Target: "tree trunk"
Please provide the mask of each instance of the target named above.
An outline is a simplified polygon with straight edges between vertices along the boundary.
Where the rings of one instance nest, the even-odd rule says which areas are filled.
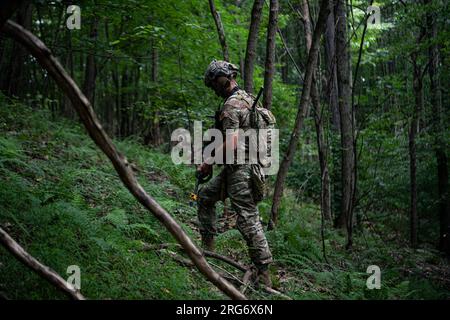
[[[270,0],[270,6],[269,21],[267,33],[266,56],[265,65],[264,82],[264,86],[263,107],[271,110],[272,102],[272,94],[273,96],[272,87],[273,79],[275,75],[275,67],[276,35],[278,27],[278,17],[279,5],[278,0]]]
[[[347,12],[345,0],[338,0],[335,7],[336,31],[336,60],[338,87],[338,101],[340,117],[341,137],[341,147],[342,151],[341,162],[342,197],[341,198],[341,210],[340,215],[337,221],[337,227],[342,227],[346,226],[347,232],[347,248],[352,248],[353,216],[353,197],[355,190],[355,170],[354,166],[355,160],[353,119],[353,113],[351,103],[352,90],[351,83],[351,71],[349,46],[347,44],[348,39],[347,34]]]
[[[158,49],[154,43],[152,45],[152,55],[151,74],[152,75],[151,78],[152,82],[156,82],[158,78],[158,66],[159,60]]]
[[[271,212],[271,220],[269,225],[269,229],[273,229],[278,221],[279,209],[281,199],[283,191],[284,185],[288,170],[293,160],[298,143],[299,135],[303,125],[304,119],[309,107],[310,94],[313,75],[317,61],[321,35],[325,29],[325,25],[329,12],[329,0],[323,0],[321,2],[318,20],[313,35],[311,47],[308,55],[302,92],[293,131],[292,131],[287,151],[282,160],[280,166],[276,179]]]
[[[320,98],[317,86],[318,85],[315,74],[313,74],[313,79],[311,85],[311,99],[314,112],[314,116],[316,131],[316,136],[319,158],[321,177],[321,211],[325,220],[331,221],[331,206],[330,183],[329,173],[327,160],[328,154],[323,131],[323,124],[322,109],[320,103]],[[309,11],[309,6],[307,1],[302,1],[301,6],[301,11],[303,18],[305,32],[305,36],[307,52],[310,50],[312,42],[312,23]]]
[[[94,101],[95,103],[95,85],[97,73],[97,69],[95,55],[95,50],[97,38],[98,17],[94,15],[90,28],[90,36],[89,34],[90,42],[90,47],[88,55],[87,54],[85,73],[85,77],[83,87],[83,92],[86,96],[93,106],[95,106]]]
[[[445,150],[445,142],[442,136],[444,129],[442,123],[442,111],[440,95],[440,88],[438,74],[439,59],[437,45],[433,44],[429,50],[430,63],[429,68],[431,103],[433,118],[433,125],[434,143],[437,165],[438,190],[439,202],[439,222],[440,227],[439,238],[439,248],[448,255],[450,256],[450,205],[448,179],[448,165],[447,156]],[[436,25],[434,21],[432,24],[432,39],[436,39]]]
[[[161,133],[160,127],[160,123],[159,118],[160,120],[159,110],[156,110],[154,113],[152,126],[151,130],[153,134],[152,135],[152,141],[153,145],[158,146],[162,144],[163,143]],[[158,80],[158,65],[159,61],[158,56],[158,52],[157,48],[153,44],[152,51],[152,82],[156,83]]]
[[[9,63],[6,63],[6,66],[2,68],[3,64],[3,58],[5,55],[7,60],[9,58],[7,54],[5,43],[5,39],[0,38],[0,90],[7,92],[10,79],[9,78],[10,69],[11,67]],[[16,11],[20,7],[25,3],[30,2],[23,0],[19,0],[15,1],[0,1],[0,31],[6,22],[6,21],[11,18]]]
[[[312,90],[311,95],[312,100],[314,108],[316,111],[314,117],[316,130],[318,150],[320,168],[321,176],[321,211],[325,220],[330,221],[332,220],[331,207],[331,186],[329,170],[328,165],[328,147],[325,141],[323,126],[323,117],[321,114],[320,102],[316,90]]]
[[[74,78],[73,58],[72,43],[72,34],[70,30],[67,30],[66,33],[67,44],[68,50],[65,63],[65,66],[69,71],[71,78]],[[63,102],[64,100],[63,112],[64,116],[68,117],[69,119],[73,119],[74,117],[73,107],[71,105],[70,98],[69,100],[67,96],[64,96]]]
[[[417,168],[416,149],[416,145],[415,141],[418,130],[418,122],[423,103],[423,82],[420,68],[417,64],[417,51],[411,55],[413,66],[413,78],[414,106],[412,118],[409,130],[409,149],[410,171],[410,242],[412,247],[416,248],[418,244],[418,224],[417,201],[417,183],[416,174]]]
[[[225,61],[229,61],[229,53],[224,30],[220,15],[215,6],[214,1],[215,0],[209,0],[209,4],[211,13],[214,19],[217,30],[219,36],[219,40],[222,48],[223,58]]]
[[[429,69],[428,69],[430,81],[430,100],[432,111],[432,129],[434,141],[434,146],[437,164],[438,193],[439,201],[439,218],[440,224],[439,249],[450,256],[450,208],[449,195],[448,172],[448,162],[445,150],[445,142],[442,136],[444,129],[442,122],[442,113],[440,85],[438,67],[439,69],[439,53],[437,44],[434,42],[437,37],[437,29],[436,16],[430,13],[427,18],[428,24],[429,37],[432,44],[429,46]]]
[[[7,70],[5,79],[7,80],[3,84],[3,90],[10,96],[21,96],[23,91],[22,88],[26,87],[29,80],[29,78],[25,73],[28,69],[25,68],[25,61],[27,56],[27,52],[21,46],[14,42],[11,54],[13,58]],[[16,22],[27,29],[31,29],[32,17],[32,4],[28,1],[23,1],[18,9]]]
[[[120,136],[123,138],[129,135],[130,112],[129,111],[128,96],[129,76],[127,68],[123,68],[121,80],[120,97],[120,116],[121,120],[120,125]]]
[[[338,101],[338,84],[337,80],[336,59],[336,50],[335,27],[335,23],[334,6],[333,1],[330,1],[330,14],[327,20],[327,28],[325,34],[325,51],[326,73],[326,96],[328,105],[332,115],[331,119],[332,123],[332,127],[335,131],[340,132],[340,121]]]
[[[245,63],[244,58],[245,60],[245,54],[241,41],[241,37],[239,33],[237,36],[237,42],[239,50],[239,70],[241,75],[241,79],[244,79],[245,79],[245,75],[244,67]],[[241,27],[241,23],[239,18],[238,12],[234,12],[236,18],[235,19],[235,23],[237,27]],[[241,0],[236,0],[235,3],[236,7],[240,10],[241,10],[241,4],[242,4]],[[245,82],[245,80],[244,80],[244,84]]]
[[[111,72],[112,73],[106,72],[104,77],[105,81],[104,85],[106,89],[112,82],[114,90],[112,94],[106,95],[105,110],[106,127],[108,133],[114,136],[115,132],[115,110],[118,110],[116,94],[118,85],[116,82],[116,79],[114,75],[117,64],[110,68]],[[105,20],[104,25],[104,33],[106,42],[110,43],[109,25],[108,20]]]

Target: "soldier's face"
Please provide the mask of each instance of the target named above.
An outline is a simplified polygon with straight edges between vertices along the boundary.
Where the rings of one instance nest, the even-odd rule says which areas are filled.
[[[230,83],[229,79],[225,77],[220,77],[213,81],[212,83],[212,87],[216,95],[220,97],[224,97],[224,98],[228,96],[228,93],[227,88],[229,87],[229,83]]]

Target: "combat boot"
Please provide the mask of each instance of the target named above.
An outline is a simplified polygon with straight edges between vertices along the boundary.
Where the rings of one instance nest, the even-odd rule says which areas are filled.
[[[210,251],[214,251],[215,249],[215,241],[214,236],[209,235],[207,236],[202,236],[202,246],[204,250]]]

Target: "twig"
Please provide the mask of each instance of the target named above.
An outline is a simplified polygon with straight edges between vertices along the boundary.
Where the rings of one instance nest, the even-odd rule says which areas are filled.
[[[214,252],[206,250],[201,251],[203,252],[204,256],[220,260],[236,268],[241,271],[245,272],[249,269],[247,267],[233,260],[232,259]],[[161,244],[155,245],[144,244],[143,250],[161,250],[167,248],[171,246],[174,246],[179,249],[184,251],[184,248],[178,244],[172,243],[165,243]]]
[[[283,298],[287,300],[293,300],[292,298],[272,288],[266,286],[262,289],[266,292],[271,294],[278,295]]]
[[[245,272],[249,269],[248,268],[229,258],[216,253],[211,251],[203,250],[203,252],[205,256],[217,259],[227,263],[244,272]]]
[[[170,250],[165,249],[161,249],[160,251],[169,255],[175,260],[179,263],[184,266],[191,267],[195,267],[195,265],[188,259],[184,258],[180,256],[176,253]]]

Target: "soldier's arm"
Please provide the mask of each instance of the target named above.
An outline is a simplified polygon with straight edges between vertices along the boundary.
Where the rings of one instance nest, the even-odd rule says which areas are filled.
[[[216,154],[226,154],[227,150],[233,151],[237,148],[238,136],[239,120],[238,109],[231,104],[226,104],[223,108],[222,114],[221,112],[220,116],[220,120],[222,123],[222,127],[223,131],[226,135],[223,143],[216,149]],[[199,167],[199,170],[206,173],[211,165],[207,164],[213,162],[213,158],[204,159],[204,163]]]
[[[222,112],[220,116],[220,120],[222,123],[222,127],[225,138],[225,140],[221,146],[218,151],[223,151],[222,154],[226,154],[227,149],[230,149],[230,151],[234,151],[237,146],[237,137],[238,139],[237,130],[239,127],[239,111],[237,107],[231,103],[228,103],[224,105]],[[228,140],[230,145],[226,145]]]

